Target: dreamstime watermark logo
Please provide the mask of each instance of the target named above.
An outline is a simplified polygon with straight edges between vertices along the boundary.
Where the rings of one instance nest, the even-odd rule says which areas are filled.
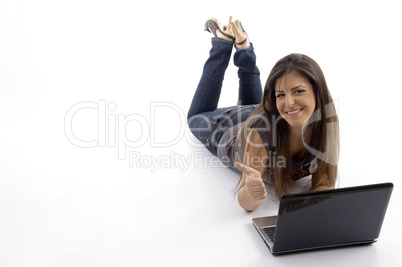
[[[98,102],[88,101],[79,102],[73,105],[67,110],[64,120],[64,130],[67,140],[72,144],[81,148],[107,147],[116,148],[119,160],[128,160],[129,168],[142,169],[149,169],[154,172],[161,168],[176,168],[183,172],[191,166],[198,167],[227,167],[230,163],[228,158],[220,158],[200,152],[194,152],[194,155],[183,155],[172,148],[181,141],[185,139],[188,145],[195,147],[204,147],[204,144],[195,138],[194,130],[187,126],[187,118],[184,111],[175,104],[167,102],[151,102],[148,114],[141,113],[119,114],[115,103],[104,100],[98,100]],[[163,135],[160,129],[158,133],[156,124],[158,120],[167,120],[166,113],[170,114],[167,121],[175,121],[174,134],[168,139],[158,140],[157,135]],[[275,133],[271,137],[271,147],[277,146],[276,125],[282,118],[273,116],[269,122],[266,117],[264,124],[260,130],[268,133]],[[337,162],[330,162],[335,158],[330,155],[331,151],[321,152],[304,143],[307,150],[318,158],[332,164]],[[171,148],[169,154],[163,154],[141,153],[140,148],[148,145],[152,148]],[[205,132],[207,136],[217,121],[210,121],[208,117],[199,119],[211,122],[195,129],[199,133]],[[81,134],[76,124],[87,125],[85,119],[91,120],[92,130],[90,136]],[[317,111],[305,123],[304,127],[326,118],[321,118],[321,112]],[[219,119],[225,122],[226,129],[236,124],[229,115]],[[333,103],[326,106],[326,117],[336,116],[335,110],[327,107],[334,107]],[[281,163],[285,166],[285,161],[279,158]],[[215,147],[222,144],[214,144]],[[256,162],[262,162],[256,158]],[[86,116],[90,112],[90,117]],[[171,132],[172,128],[167,130]]]

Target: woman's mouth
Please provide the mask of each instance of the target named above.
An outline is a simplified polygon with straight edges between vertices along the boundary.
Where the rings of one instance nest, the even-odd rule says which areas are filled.
[[[295,116],[303,110],[303,108],[299,109],[297,109],[291,110],[286,112],[287,115],[291,116]]]

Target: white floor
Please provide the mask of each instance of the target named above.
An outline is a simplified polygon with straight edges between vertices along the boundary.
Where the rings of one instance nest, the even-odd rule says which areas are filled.
[[[248,1],[247,5],[231,1],[229,11],[225,2],[158,1],[133,3],[126,1],[21,1],[0,2],[0,266],[269,266],[348,266],[357,263],[367,266],[397,266],[400,231],[401,180],[399,153],[402,149],[398,124],[401,98],[400,65],[402,44],[399,29],[402,24],[396,2],[338,1],[330,5],[321,1],[264,2]],[[216,16],[225,23],[229,14],[241,20],[255,46],[263,84],[274,63],[283,56],[292,52],[301,52],[311,56],[321,65],[338,109],[341,125],[341,150],[338,187],[393,181],[395,187],[378,242],[369,246],[304,253],[278,257],[272,257],[250,222],[253,217],[276,214],[278,203],[270,195],[256,212],[248,213],[240,208],[233,192],[239,178],[235,172],[224,167],[192,138],[185,124],[185,116],[210,48],[209,34],[202,30],[206,18]],[[231,62],[227,71],[220,106],[233,105],[237,99],[237,84],[236,69]],[[298,191],[306,185],[304,179],[297,184]]]

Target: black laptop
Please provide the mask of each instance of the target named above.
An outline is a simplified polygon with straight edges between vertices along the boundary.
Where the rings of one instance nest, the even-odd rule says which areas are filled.
[[[304,193],[291,194],[282,196],[277,216],[264,217],[252,219],[254,225],[269,248],[272,254],[276,255],[311,250],[374,243],[379,236],[383,221],[393,188],[393,183],[377,184]]]

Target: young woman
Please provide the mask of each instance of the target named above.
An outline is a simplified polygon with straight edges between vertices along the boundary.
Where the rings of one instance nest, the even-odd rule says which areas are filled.
[[[247,211],[255,210],[267,195],[264,182],[274,184],[278,197],[291,191],[291,183],[311,174],[311,190],[321,190],[334,188],[337,174],[339,139],[338,118],[323,74],[317,63],[307,56],[299,54],[290,54],[277,62],[269,75],[263,93],[261,86],[260,76],[252,43],[248,42],[248,37],[239,20],[232,22],[231,16],[228,25],[222,28],[215,18],[205,22],[205,29],[214,34],[210,56],[206,62],[188,114],[188,123],[192,132],[205,146],[208,150],[230,166],[241,171],[238,193],[239,204]],[[235,47],[234,64],[238,67],[239,85],[239,99],[236,106],[224,108],[217,108],[225,72],[231,56],[233,46]]]

